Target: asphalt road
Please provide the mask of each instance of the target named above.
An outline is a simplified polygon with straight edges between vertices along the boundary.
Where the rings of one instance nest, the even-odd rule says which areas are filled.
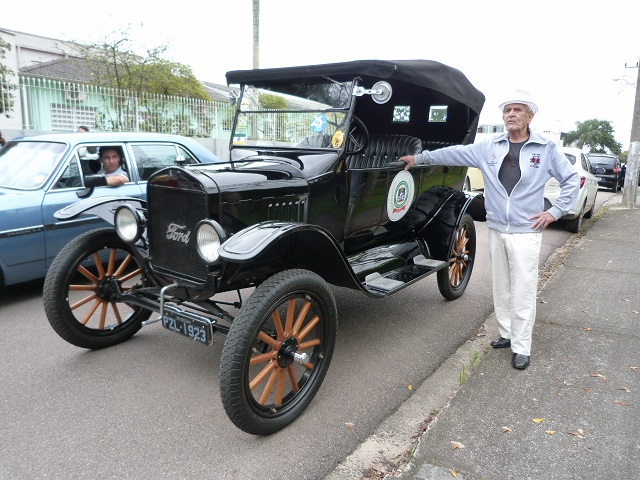
[[[220,401],[218,372],[223,338],[208,348],[165,330],[157,323],[144,328],[128,342],[105,350],[89,351],[74,347],[58,337],[48,323],[42,307],[42,281],[0,290],[0,349],[0,479],[180,479],[197,478],[220,479],[319,479],[324,477],[410,396],[408,385],[420,385],[447,358],[477,331],[492,310],[485,224],[477,224],[477,260],[468,289],[461,299],[448,303],[439,295],[435,275],[386,299],[375,300],[347,289],[334,288],[339,316],[336,350],[324,384],[307,410],[293,425],[269,437],[250,436],[237,429],[227,418]],[[553,225],[544,233],[541,263],[572,235],[559,225]],[[598,194],[597,208],[613,194],[601,190]]]

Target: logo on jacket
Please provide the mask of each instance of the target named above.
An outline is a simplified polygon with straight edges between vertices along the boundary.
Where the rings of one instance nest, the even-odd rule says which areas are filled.
[[[407,212],[413,200],[415,189],[413,177],[409,172],[403,170],[396,175],[393,180],[388,193],[387,202],[387,213],[390,220],[395,221],[400,220]]]
[[[534,167],[535,168],[539,168],[540,164],[540,154],[533,154],[530,160],[530,166]]]
[[[187,244],[189,243],[191,231],[185,231],[186,227],[185,225],[179,225],[174,223],[170,223],[167,229],[166,238],[169,240],[180,242]]]

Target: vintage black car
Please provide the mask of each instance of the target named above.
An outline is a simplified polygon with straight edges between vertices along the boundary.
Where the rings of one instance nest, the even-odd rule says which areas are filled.
[[[148,179],[148,201],[126,198],[84,200],[57,213],[59,219],[71,219],[88,212],[110,219],[115,227],[99,229],[79,236],[57,256],[47,275],[44,291],[45,310],[52,326],[61,337],[80,348],[98,349],[126,341],[144,325],[158,321],[167,329],[207,345],[216,334],[226,335],[220,366],[221,398],[230,420],[245,432],[262,435],[278,431],[296,419],[316,394],[328,369],[335,343],[338,313],[330,285],[343,286],[377,299],[392,294],[434,273],[442,296],[452,301],[464,293],[475,262],[475,228],[471,213],[482,216],[482,206],[461,191],[466,175],[466,168],[422,167],[405,170],[398,157],[444,146],[473,143],[484,98],[460,71],[432,61],[360,61],[298,67],[227,72],[228,84],[239,84],[228,163],[174,166],[157,171]]]

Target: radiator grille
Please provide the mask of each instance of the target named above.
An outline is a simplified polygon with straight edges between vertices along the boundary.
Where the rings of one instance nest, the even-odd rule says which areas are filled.
[[[208,217],[206,193],[200,191],[149,185],[148,190],[148,231],[150,243],[150,251],[153,267],[160,271],[165,271],[183,277],[187,277],[202,281],[206,278],[207,271],[206,266],[199,256],[196,248],[195,227],[199,221]]]

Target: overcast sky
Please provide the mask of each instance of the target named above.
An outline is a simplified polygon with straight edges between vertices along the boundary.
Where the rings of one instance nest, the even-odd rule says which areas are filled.
[[[264,68],[367,59],[426,59],[435,60],[460,69],[487,98],[481,118],[481,123],[501,123],[501,116],[497,106],[510,91],[520,87],[530,91],[541,108],[532,125],[533,129],[571,131],[577,122],[593,118],[610,121],[624,150],[628,149],[638,69],[634,67],[640,58],[640,2],[636,0],[587,1],[583,0],[539,0],[535,2],[458,0],[454,1],[408,0],[377,1],[347,0],[262,0],[260,16],[260,67]],[[112,0],[99,3],[31,0],[27,2],[3,2],[0,27],[54,38],[84,42],[100,41],[112,32],[130,25],[137,42],[149,47],[170,43],[168,58],[189,65],[200,80],[226,84],[225,71],[252,68],[252,0],[157,2]]]

